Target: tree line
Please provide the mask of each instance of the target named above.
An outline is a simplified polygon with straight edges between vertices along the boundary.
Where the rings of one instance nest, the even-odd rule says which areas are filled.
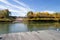
[[[53,14],[46,12],[34,12],[30,11],[27,13],[27,17],[30,18],[60,18],[60,13],[59,12],[51,13]]]

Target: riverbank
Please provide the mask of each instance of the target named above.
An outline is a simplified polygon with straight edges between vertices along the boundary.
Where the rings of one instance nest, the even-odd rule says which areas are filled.
[[[46,18],[45,19],[43,18],[34,19],[36,18],[28,19],[30,18],[24,18],[23,21],[30,22],[30,21],[39,22],[60,22],[60,20],[58,19],[52,19],[48,18],[50,19]]]
[[[5,19],[0,19],[0,22],[13,22],[15,19],[3,18]]]
[[[16,17],[15,16],[11,16],[11,12],[7,9],[3,9],[5,10],[0,10],[0,22],[10,22],[14,21]]]
[[[52,30],[41,30],[43,31],[38,31],[26,32],[14,33],[4,34],[0,35],[1,39],[2,40],[60,40],[60,32]]]
[[[12,22],[12,20],[8,19],[0,19],[0,22]]]

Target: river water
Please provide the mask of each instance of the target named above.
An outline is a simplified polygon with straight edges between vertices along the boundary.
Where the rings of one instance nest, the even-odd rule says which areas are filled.
[[[29,22],[21,23],[23,22],[19,23],[7,23],[3,22],[1,23],[0,24],[0,34],[13,33],[24,32],[33,31],[46,30],[53,30],[60,31],[60,23],[56,22],[58,23],[45,23],[33,22]]]

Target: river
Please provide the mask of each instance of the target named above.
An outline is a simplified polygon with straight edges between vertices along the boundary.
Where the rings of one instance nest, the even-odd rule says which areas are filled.
[[[23,22],[15,23],[7,23],[3,22],[1,23],[0,24],[0,34],[2,34],[13,33],[24,32],[33,31],[46,30],[53,30],[60,31],[60,23],[56,22],[58,23],[45,23],[33,22],[29,22],[21,23]]]

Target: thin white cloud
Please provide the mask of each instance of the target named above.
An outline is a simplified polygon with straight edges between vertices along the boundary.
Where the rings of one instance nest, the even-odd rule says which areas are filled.
[[[12,7],[14,7],[20,9],[22,11],[27,12],[27,9],[21,6],[14,5],[5,0],[6,1],[0,1]]]
[[[9,7],[9,11],[10,11],[13,13],[10,15],[15,16],[15,15],[18,16],[25,16],[26,15],[25,12],[23,12],[18,10],[10,9]],[[0,9],[8,9],[7,6],[5,7],[2,5],[0,5]],[[21,13],[21,14],[20,15],[20,13]],[[19,15],[17,15],[17,14],[18,14]]]
[[[0,0],[0,2],[4,3],[5,4],[7,5],[0,5],[0,9],[9,9],[9,11],[18,13],[19,14],[25,15],[28,11],[33,10],[29,8],[28,5],[27,5],[22,2],[20,2],[16,0],[14,0],[15,2],[21,5],[21,6],[10,4],[12,3],[8,2],[8,0]],[[23,7],[22,8],[22,6],[23,6]],[[15,8],[16,8],[16,9],[15,10]]]
[[[29,6],[24,3],[17,0],[12,0],[14,1],[24,7],[30,8],[29,7]]]
[[[52,11],[44,10],[46,11],[40,11],[43,12],[47,12],[51,14],[56,12]]]
[[[23,11],[25,10],[23,7],[15,5],[13,5],[7,1],[0,1],[12,7],[18,8],[19,9]]]
[[[7,8],[1,5],[0,4],[0,9],[7,9]]]
[[[6,1],[4,0],[0,0],[1,1]]]
[[[6,6],[6,7],[2,5],[0,5],[0,9],[9,9],[9,11],[14,12],[23,12],[18,10],[13,9],[10,7]]]
[[[16,0],[12,0],[14,1],[27,9],[29,9],[26,11],[32,11],[30,10],[35,11],[28,6],[28,5],[23,2]]]
[[[26,15],[25,12],[12,12],[12,14],[10,15],[15,16],[16,15],[17,16],[25,16]],[[20,15],[20,13],[21,13],[21,14]],[[19,15],[17,15],[17,14],[18,14]]]

